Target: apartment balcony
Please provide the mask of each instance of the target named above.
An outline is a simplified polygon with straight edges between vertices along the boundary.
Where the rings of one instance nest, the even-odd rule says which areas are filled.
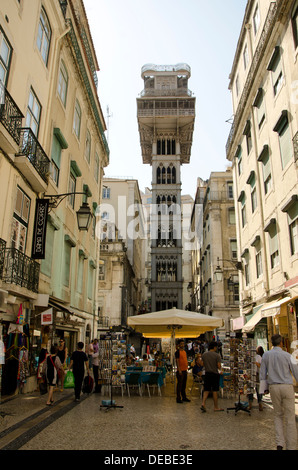
[[[4,283],[24,288],[34,293],[38,293],[40,264],[20,251],[14,248],[6,248],[6,243],[1,238],[0,243],[0,277]],[[14,287],[9,289],[15,291]]]
[[[20,140],[20,136],[19,132],[22,125],[22,120],[24,116],[5,87],[0,83],[0,128],[0,147],[8,154],[14,154],[18,149]]]
[[[20,137],[20,141],[18,153],[16,153],[15,164],[16,166],[31,184],[33,188],[36,192],[43,192],[47,189],[49,172],[50,170],[50,161],[48,157],[38,141],[35,135],[30,128],[21,128],[19,132]]]
[[[6,241],[2,239],[0,239],[0,279],[2,279],[3,272],[4,266],[5,253],[6,245]]]

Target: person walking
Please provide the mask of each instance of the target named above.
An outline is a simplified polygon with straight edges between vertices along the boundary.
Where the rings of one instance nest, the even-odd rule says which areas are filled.
[[[77,349],[71,356],[70,361],[69,369],[73,369],[74,378],[75,386],[75,400],[80,402],[80,398],[82,387],[85,371],[85,365],[87,370],[88,375],[90,374],[89,367],[89,361],[87,355],[83,350],[84,346],[84,342],[78,342]]]
[[[92,356],[92,366],[94,381],[95,384],[94,393],[101,393],[101,384],[99,384],[99,367],[100,363],[99,358],[99,350],[97,350]]]
[[[202,401],[201,410],[206,413],[206,401],[210,392],[212,392],[213,396],[214,407],[214,411],[225,411],[218,406],[218,395],[220,379],[221,361],[221,357],[217,350],[217,342],[211,341],[208,348],[209,350],[202,354],[202,364],[205,370],[203,399]]]
[[[259,392],[260,388],[260,375],[259,377],[260,372],[260,368],[263,354],[264,354],[264,350],[262,346],[259,346],[256,350],[256,363],[255,361],[256,367],[256,391],[259,408],[259,411],[263,411],[263,407],[262,400],[263,394]],[[252,409],[253,397],[253,392],[249,394],[248,395],[249,405],[248,409],[250,410]]]
[[[287,352],[282,349],[283,345],[283,338],[278,334],[274,334],[271,338],[273,348],[269,351],[265,352],[262,358],[260,370],[260,381],[267,381],[274,411],[274,417],[276,441],[277,450],[282,450],[285,446],[287,450],[297,450],[297,433],[295,413],[295,394],[293,384],[293,376],[298,382],[298,364],[296,359]]]
[[[178,344],[178,348],[175,353],[176,362],[177,368],[177,394],[176,399],[177,403],[190,402],[190,400],[186,396],[186,387],[187,379],[188,363],[187,356],[186,352],[184,348],[184,341],[179,339]]]
[[[57,387],[60,380],[60,390],[63,391],[64,387],[65,370],[67,366],[66,365],[67,358],[68,356],[68,352],[67,348],[65,344],[65,340],[64,339],[60,339],[59,341],[59,345],[57,351],[57,355],[59,358],[63,367],[61,371],[58,374]]]
[[[53,345],[50,350],[50,354],[46,358],[43,365],[43,373],[46,377],[49,386],[48,399],[46,404],[49,406],[53,405],[54,400],[53,397],[54,388],[57,383],[58,375],[58,371],[63,369],[60,359],[57,356],[57,347]]]

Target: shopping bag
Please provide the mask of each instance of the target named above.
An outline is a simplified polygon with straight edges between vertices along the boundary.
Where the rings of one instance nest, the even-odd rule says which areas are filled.
[[[66,374],[64,381],[64,387],[65,389],[74,388],[74,376],[72,371],[68,371]]]
[[[45,378],[43,378],[41,382],[40,381],[39,386],[40,394],[43,395],[47,393],[47,383]]]

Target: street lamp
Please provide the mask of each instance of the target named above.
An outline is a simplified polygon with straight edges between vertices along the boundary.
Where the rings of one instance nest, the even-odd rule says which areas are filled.
[[[87,202],[83,202],[80,208],[76,213],[77,215],[77,220],[79,231],[88,231],[93,216],[90,207]],[[58,195],[45,195],[44,198],[49,199],[49,208],[57,208],[60,203],[64,199],[68,196],[80,194],[88,197],[87,192],[69,192],[71,193],[66,193]]]
[[[222,282],[223,278],[223,271],[219,265],[220,260],[221,261],[225,261],[230,263],[233,265],[235,269],[242,271],[243,267],[241,262],[227,259],[219,259],[219,256],[217,259],[217,266],[214,272],[215,283],[216,282]]]

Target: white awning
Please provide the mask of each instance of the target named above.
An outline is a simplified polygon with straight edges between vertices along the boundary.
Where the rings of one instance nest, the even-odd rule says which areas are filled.
[[[261,309],[264,304],[262,304],[254,308],[253,311],[255,312],[248,322],[246,323],[242,329],[243,334],[244,333],[247,333],[253,331],[256,325],[262,320]]]
[[[284,297],[284,298],[271,302],[264,304],[264,305],[261,310],[261,313],[262,317],[269,317],[274,316],[280,313],[280,309],[281,305],[290,301],[291,299],[291,297]]]

